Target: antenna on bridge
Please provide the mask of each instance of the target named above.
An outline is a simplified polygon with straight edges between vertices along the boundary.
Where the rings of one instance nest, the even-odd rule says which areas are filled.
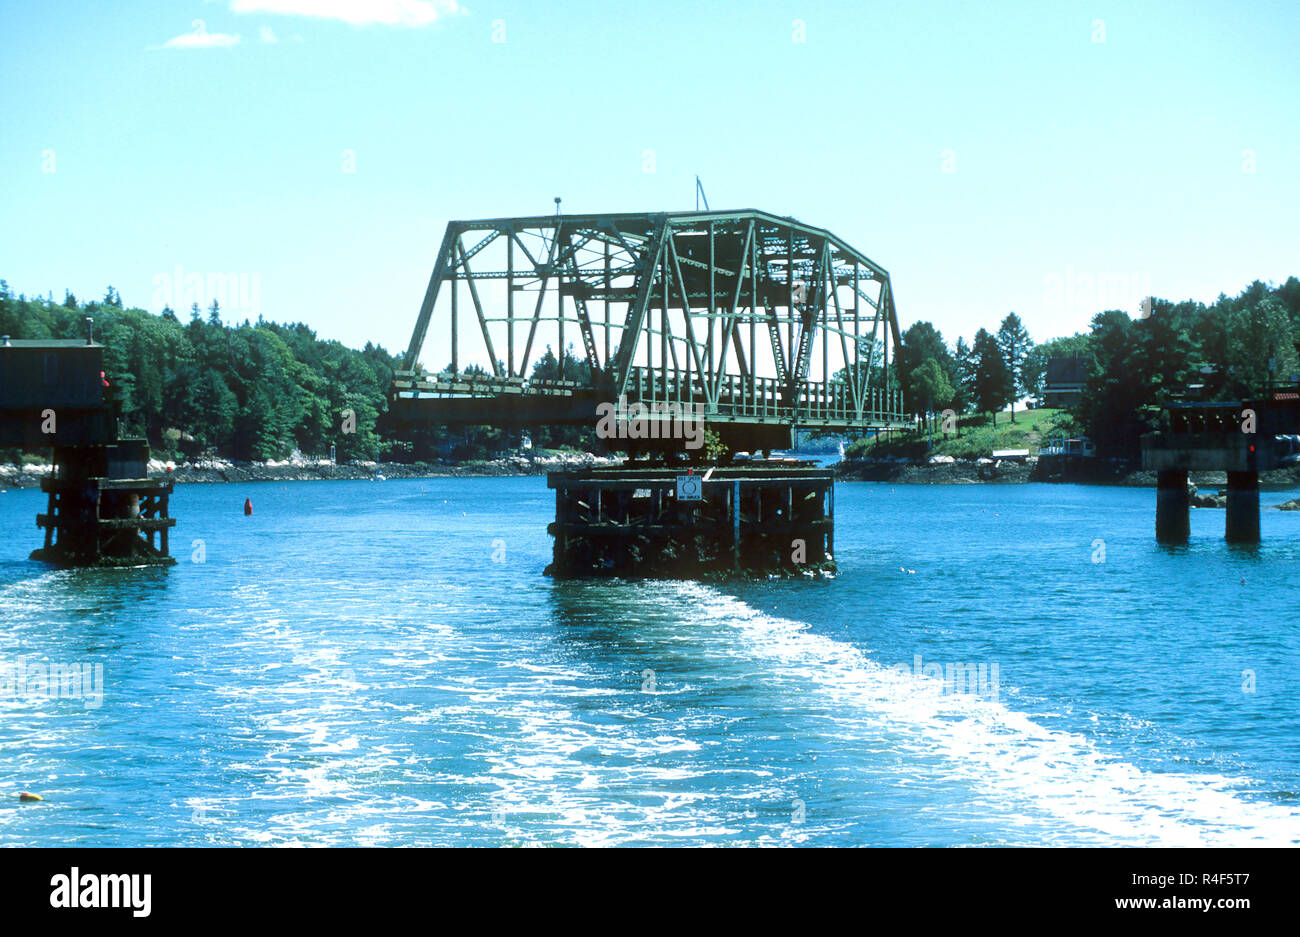
[[[561,197],[557,196],[553,198],[555,205],[555,210],[556,228],[554,234],[554,241],[547,244],[548,253],[553,247],[555,241],[558,241],[559,233],[559,224],[561,216]],[[546,243],[547,239],[543,235],[543,242]]]
[[[696,201],[695,210],[699,211],[701,200],[703,200],[705,210],[709,210],[707,199],[699,176],[695,175],[695,191]]]

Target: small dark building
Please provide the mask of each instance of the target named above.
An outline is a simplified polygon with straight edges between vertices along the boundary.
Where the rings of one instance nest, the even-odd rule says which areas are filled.
[[[0,445],[50,450],[53,472],[40,483],[48,498],[47,511],[37,515],[36,525],[44,529],[44,543],[30,558],[65,566],[154,566],[175,564],[169,553],[169,531],[176,521],[167,514],[172,481],[148,478],[149,448],[145,440],[119,438],[112,402],[104,399],[103,347],[88,337],[84,340],[19,340],[0,335]]]
[[[106,439],[108,422],[105,418],[102,370],[103,347],[88,340],[20,340],[0,335],[0,446],[40,446],[58,443],[82,444]],[[58,433],[53,435],[47,428],[45,416],[57,413]]]
[[[1055,409],[1072,407],[1082,399],[1084,385],[1091,373],[1091,369],[1087,358],[1079,356],[1072,357],[1053,357],[1048,360],[1044,382],[1044,407]]]
[[[0,340],[0,399],[6,409],[40,409],[48,407],[63,407],[80,409],[95,408],[102,405],[102,346],[85,340],[20,340],[2,336]]]

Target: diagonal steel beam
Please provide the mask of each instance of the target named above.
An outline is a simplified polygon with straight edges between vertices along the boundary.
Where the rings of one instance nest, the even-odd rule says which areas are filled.
[[[585,298],[576,290],[572,295],[574,302],[575,311],[587,359],[593,378],[597,380],[601,369],[596,344]],[[577,251],[569,251],[567,265],[575,282],[580,282],[577,266],[574,255]],[[572,236],[568,238],[571,247]]]
[[[620,337],[612,371],[615,398],[621,396],[626,390],[634,358],[644,325],[657,271],[667,235],[667,217],[663,216],[657,220],[654,231],[645,251],[640,254],[642,265],[638,273],[634,297],[630,304]]]
[[[540,317],[542,307],[549,281],[551,265],[558,245],[558,238],[553,238],[550,243],[550,251],[545,269],[541,276],[541,284],[522,358],[519,372],[521,376],[526,376],[527,366]],[[559,353],[563,355],[563,348]]]
[[[686,334],[685,338],[687,346],[695,365],[696,371],[709,403],[714,403],[715,399],[709,396],[705,372],[696,339],[692,322],[690,303],[685,283],[680,266],[674,240],[670,238],[668,242],[678,285],[682,300]]]
[[[466,281],[468,285],[494,375],[498,377],[502,376],[500,364],[496,356],[484,311],[468,262],[468,256],[464,248],[462,240],[459,236],[456,241],[456,248],[460,256],[460,267],[464,272]]]
[[[459,231],[454,224],[449,224],[440,247],[432,274],[430,278],[404,362],[404,371],[414,371],[417,365],[441,284],[446,274],[449,264],[453,262],[451,254],[453,244],[459,236]]]
[[[739,334],[737,330],[739,298],[743,287],[745,268],[753,243],[755,227],[751,220],[747,226],[740,256],[741,264],[726,316],[721,329],[719,359],[713,389],[713,398],[717,400],[726,370],[726,361],[729,344],[734,340],[738,356],[737,362],[744,375],[746,369],[744,364],[743,347],[739,340]]]

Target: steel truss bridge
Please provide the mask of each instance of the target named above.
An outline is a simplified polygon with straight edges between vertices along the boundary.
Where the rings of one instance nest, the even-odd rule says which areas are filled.
[[[599,403],[641,405],[650,412],[689,407],[734,450],[785,448],[795,427],[850,433],[912,426],[889,370],[900,340],[889,275],[884,269],[828,231],[757,210],[667,213],[562,215],[450,222],[442,240],[402,369],[395,374],[391,404],[396,419],[409,425],[451,424],[523,427],[547,424],[596,424]],[[552,346],[559,361],[545,379],[531,379],[529,369]],[[425,370],[419,362],[432,326],[440,370]],[[566,362],[561,350],[580,343],[582,349]]]

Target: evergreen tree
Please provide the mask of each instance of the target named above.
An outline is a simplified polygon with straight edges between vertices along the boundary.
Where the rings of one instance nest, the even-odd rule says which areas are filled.
[[[959,414],[965,413],[974,403],[975,395],[974,388],[975,360],[972,350],[963,337],[959,336],[955,345],[953,358],[955,379],[953,385],[955,393],[952,403],[953,409]]]
[[[1033,346],[1028,332],[1016,313],[1010,312],[1001,323],[996,338],[998,346],[1001,351],[1011,383],[1010,403],[1011,407],[1011,421],[1015,422],[1015,400],[1027,393],[1022,369],[1025,358]]]
[[[988,413],[994,422],[997,414],[1014,396],[1014,382],[1001,349],[994,336],[981,328],[976,335],[972,349],[972,354],[975,363],[973,385],[975,405],[978,411]]]

